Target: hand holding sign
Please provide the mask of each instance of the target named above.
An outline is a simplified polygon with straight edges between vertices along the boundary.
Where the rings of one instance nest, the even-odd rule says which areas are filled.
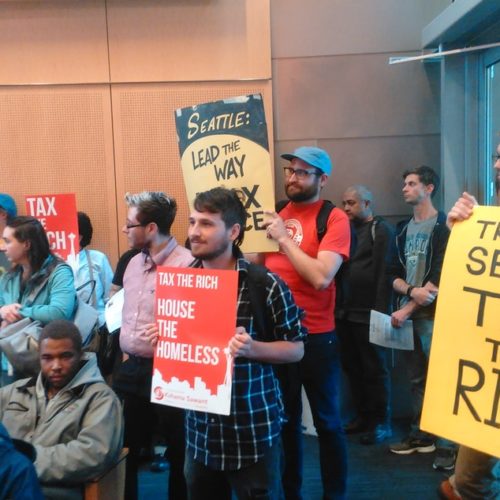
[[[473,196],[466,192],[464,192],[461,197],[457,201],[448,214],[447,219],[447,225],[451,228],[455,222],[466,220],[472,215],[474,206],[477,205],[477,201]]]
[[[152,323],[154,324],[147,324],[145,328],[146,339],[150,342],[153,347],[157,345],[159,336],[159,328],[157,323]]]
[[[264,227],[266,227],[267,237],[273,239],[279,243],[289,238],[289,235],[283,220],[276,212],[272,211],[265,211]]]
[[[244,327],[237,327],[235,335],[230,340],[228,345],[231,355],[235,358],[239,357],[252,358],[252,346],[253,340],[251,336],[247,333]]]

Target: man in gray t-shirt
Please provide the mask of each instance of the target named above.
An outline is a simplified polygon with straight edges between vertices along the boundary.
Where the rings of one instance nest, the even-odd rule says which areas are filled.
[[[401,327],[406,320],[411,319],[413,323],[414,351],[402,351],[401,355],[406,366],[411,384],[413,415],[410,434],[401,442],[390,445],[390,452],[403,455],[415,452],[427,453],[435,451],[435,437],[420,430],[420,418],[422,407],[433,326],[433,322],[440,275],[449,233],[445,214],[437,211],[432,202],[432,197],[439,186],[439,177],[431,167],[422,166],[404,173],[403,197],[413,210],[413,216],[408,220],[399,223],[396,232],[398,260],[394,265],[393,288],[398,297],[396,310],[392,314],[392,325],[397,328]]]
[[[405,282],[414,287],[420,287],[423,285],[426,272],[427,256],[432,232],[437,222],[437,214],[425,220],[417,222],[413,217],[407,227],[405,247],[406,271]],[[416,310],[412,315],[412,319],[419,317],[433,317],[433,312],[426,307],[423,307]],[[400,306],[408,303],[411,299],[405,294],[400,300]]]

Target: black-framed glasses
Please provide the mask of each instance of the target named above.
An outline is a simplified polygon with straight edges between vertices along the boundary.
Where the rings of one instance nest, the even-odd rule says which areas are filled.
[[[294,175],[299,179],[303,179],[307,178],[312,175],[320,176],[323,174],[322,173],[315,169],[308,169],[310,170],[302,169],[294,169],[290,167],[283,167],[284,175],[288,178]]]
[[[495,163],[500,160],[500,154],[496,153],[492,155],[492,159],[494,163]]]
[[[136,223],[138,224],[125,224],[125,226],[127,230],[138,227],[143,227],[147,224],[140,223]]]

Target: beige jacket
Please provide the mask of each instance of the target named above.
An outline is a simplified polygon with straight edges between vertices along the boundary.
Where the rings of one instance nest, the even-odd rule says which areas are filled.
[[[70,383],[51,400],[47,400],[41,377],[20,380],[0,389],[0,419],[6,427],[12,438],[22,439],[33,444],[37,452],[35,466],[41,483],[74,485],[83,483],[99,475],[117,460],[122,447],[123,426],[121,405],[115,394],[104,382],[97,365],[95,354],[86,352],[83,365]]]

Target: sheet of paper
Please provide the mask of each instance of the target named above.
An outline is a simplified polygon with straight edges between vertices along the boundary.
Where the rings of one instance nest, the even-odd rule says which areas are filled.
[[[388,315],[372,310],[371,309],[369,337],[370,342],[383,347],[405,350],[414,350],[413,333],[413,326],[411,320],[406,321],[401,328],[394,328],[391,324],[391,317]]]
[[[122,317],[122,312],[124,301],[124,290],[123,288],[113,295],[113,297],[105,304],[105,315],[106,325],[109,332],[113,332],[121,327]]]

